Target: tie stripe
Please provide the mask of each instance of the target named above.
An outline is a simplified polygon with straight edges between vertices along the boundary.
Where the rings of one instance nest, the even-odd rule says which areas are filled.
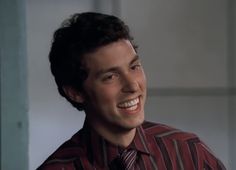
[[[123,166],[125,170],[130,170],[134,169],[134,164],[136,159],[137,151],[135,150],[124,150],[121,155],[120,157],[122,166]]]

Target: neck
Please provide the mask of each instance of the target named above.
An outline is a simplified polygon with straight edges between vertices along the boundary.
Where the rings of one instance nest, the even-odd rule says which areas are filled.
[[[107,134],[105,133],[102,134],[100,133],[104,138],[110,142],[123,148],[124,148],[128,147],[133,140],[136,132],[136,128],[132,129],[126,132],[120,133],[115,133],[117,134],[111,133],[112,134],[108,133]]]
[[[123,130],[116,128],[110,128],[110,129],[99,126],[96,126],[96,124],[89,121],[88,120],[89,125],[100,135],[105,139],[111,143],[118,146],[125,148],[128,147],[133,140],[136,132],[136,128],[128,129],[123,129]]]

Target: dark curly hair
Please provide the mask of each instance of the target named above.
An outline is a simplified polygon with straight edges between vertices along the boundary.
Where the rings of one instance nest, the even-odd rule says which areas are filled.
[[[128,26],[124,22],[118,18],[110,15],[92,12],[86,12],[84,13],[77,13],[73,15],[68,19],[64,21],[59,29],[55,31],[52,44],[51,49],[49,56],[51,71],[54,76],[58,89],[59,93],[64,97],[75,107],[79,110],[83,110],[84,108],[83,103],[78,103],[71,100],[64,92],[63,87],[69,86],[75,89],[80,92],[83,92],[83,82],[87,79],[88,73],[82,65],[83,58],[87,54],[93,52],[100,47],[116,41],[120,39],[126,39],[130,41],[135,49],[137,49],[133,42],[133,39],[130,35]]]

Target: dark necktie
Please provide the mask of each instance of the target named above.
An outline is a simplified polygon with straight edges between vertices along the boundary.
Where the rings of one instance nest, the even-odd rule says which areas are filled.
[[[120,157],[120,161],[121,165],[122,166],[124,170],[133,170],[134,168],[134,164],[136,159],[137,153],[137,152],[138,151],[134,150],[130,149],[132,150],[125,150],[121,153]]]

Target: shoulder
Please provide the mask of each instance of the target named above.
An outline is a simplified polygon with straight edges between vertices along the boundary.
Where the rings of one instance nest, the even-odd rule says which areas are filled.
[[[224,166],[218,158],[214,156],[212,152],[200,139],[197,135],[177,129],[167,125],[150,122],[143,122],[142,129],[147,139],[151,143],[154,148],[158,147],[160,151],[161,151],[163,155],[176,156],[180,158],[179,160],[182,160],[181,164],[189,168],[185,169],[194,169],[191,167],[195,167],[195,169],[207,169],[207,167],[211,167],[211,169],[224,170]]]
[[[74,165],[74,162],[78,161],[79,159],[85,155],[84,143],[85,143],[82,130],[78,131],[73,137],[61,145],[54,153],[49,156],[37,170],[45,170],[64,169],[73,169]]]
[[[181,142],[187,141],[192,139],[193,141],[196,140],[196,141],[200,139],[195,135],[195,134],[183,131],[179,129],[163,124],[146,121],[142,124],[142,127],[146,136],[149,136],[157,138],[162,138],[168,140],[168,139],[171,140],[183,141]]]
[[[74,161],[57,160],[56,160],[53,160],[46,162],[42,164],[39,168],[36,169],[38,170],[63,170],[67,169],[70,170],[75,169]]]

